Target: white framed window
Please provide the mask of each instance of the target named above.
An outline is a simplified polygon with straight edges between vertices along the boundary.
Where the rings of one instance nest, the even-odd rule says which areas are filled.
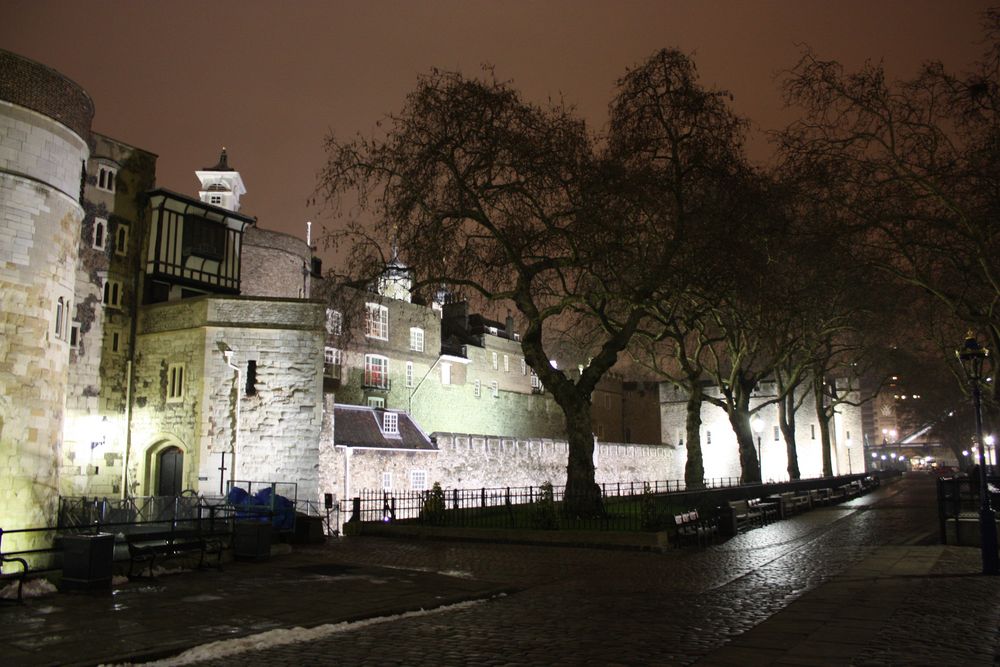
[[[492,368],[495,370],[499,369],[498,368],[498,353],[494,351],[494,352],[491,353],[492,357]]]
[[[368,303],[366,306],[366,323],[365,336],[381,340],[388,340],[388,307],[373,303]]]
[[[532,389],[536,389],[538,390],[542,389],[542,384],[540,380],[537,375],[532,370],[531,377],[531,385]]]
[[[184,382],[185,368],[183,363],[175,363],[168,366],[167,402],[173,402],[182,400],[184,396]]]
[[[128,225],[122,224],[119,223],[116,230],[115,241],[115,251],[116,255],[125,255],[127,252],[127,248],[129,229]]]
[[[410,470],[410,491],[423,491],[427,489],[427,475],[425,470]]]
[[[478,379],[474,381],[474,398],[481,398],[481,381]]]
[[[103,250],[106,248],[107,232],[107,220],[103,218],[95,218],[93,232],[92,244],[94,249]]]
[[[398,418],[398,414],[393,412],[383,412],[382,430],[384,435],[399,436]]]
[[[506,353],[503,356],[503,363],[504,371],[505,373],[509,373],[509,357]]]
[[[340,349],[332,347],[324,347],[324,363],[328,365],[342,365],[342,352]]]
[[[213,194],[209,196],[209,203],[217,206],[221,206],[223,202],[223,198],[221,194]]]
[[[97,185],[98,189],[108,192],[115,192],[116,177],[117,171],[115,168],[105,165],[99,165],[98,170]]]
[[[415,351],[422,352],[424,351],[424,329],[416,327],[410,327],[410,349]]]
[[[383,409],[385,405],[385,401],[383,397],[377,397],[371,396],[366,398],[366,403],[369,408]]]
[[[387,471],[382,473],[381,482],[381,487],[383,491],[392,491],[392,473]]]
[[[388,366],[388,358],[378,355],[370,355],[365,355],[365,386],[383,389],[389,389]]]
[[[498,398],[499,394],[498,381],[490,381],[491,394],[493,398]]]
[[[520,361],[521,372],[522,376],[526,375],[527,373],[527,366],[525,358],[521,358]]]
[[[326,309],[326,333],[332,335],[341,335],[342,331],[342,315],[339,311],[331,309]]]
[[[65,338],[64,332],[66,320],[68,319],[68,302],[62,297],[58,297],[56,304],[54,330],[54,337],[61,340]]]
[[[414,385],[414,369],[413,362],[406,362],[405,375],[405,386],[411,389]]]
[[[451,364],[446,362],[441,362],[441,381],[442,385],[451,385]]]
[[[122,290],[122,286],[120,282],[115,280],[106,280],[104,284],[103,297],[103,303],[107,306],[117,308],[121,306]]]

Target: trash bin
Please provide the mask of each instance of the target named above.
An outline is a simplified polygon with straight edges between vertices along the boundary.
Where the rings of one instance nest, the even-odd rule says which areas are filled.
[[[242,560],[269,560],[272,537],[272,526],[270,521],[240,521],[235,524],[233,545],[234,549],[234,558]]]
[[[111,589],[115,535],[107,533],[96,534],[70,535],[61,537],[63,556],[63,567],[62,588],[69,590],[80,590]]]

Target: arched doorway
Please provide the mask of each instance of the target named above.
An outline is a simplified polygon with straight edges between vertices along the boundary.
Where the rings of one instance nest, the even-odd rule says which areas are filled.
[[[183,489],[183,461],[184,455],[182,450],[175,446],[169,446],[157,454],[157,471],[155,495],[162,496],[173,496],[180,495]]]

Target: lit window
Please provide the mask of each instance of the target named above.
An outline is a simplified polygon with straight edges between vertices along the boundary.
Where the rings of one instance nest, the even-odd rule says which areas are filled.
[[[342,353],[340,349],[332,347],[324,347],[324,363],[328,365],[341,365],[342,361]]]
[[[521,372],[522,376],[526,375],[527,373],[527,367],[526,360],[523,358],[520,359]]]
[[[531,385],[532,389],[538,390],[542,390],[542,384],[540,380],[537,375],[532,370],[531,377]]]
[[[342,315],[338,310],[327,309],[326,314],[326,332],[331,335],[340,335],[342,331]]]
[[[93,248],[100,250],[104,250],[106,246],[106,242],[107,220],[102,218],[95,218],[93,233]]]
[[[414,327],[410,329],[410,349],[415,351],[422,352],[424,351],[424,330],[420,328]]]
[[[383,389],[389,389],[388,366],[388,358],[377,355],[365,355],[365,386]]]
[[[98,169],[98,180],[97,185],[98,189],[113,193],[115,190],[116,170],[114,168],[104,165],[100,165]]]
[[[474,382],[474,398],[481,398],[481,381],[477,379]]]
[[[392,491],[392,472],[382,472],[382,491]]]
[[[495,381],[491,381],[490,385],[491,389],[491,393],[493,398],[498,398],[499,394],[498,383]]]
[[[167,401],[179,401],[183,399],[184,393],[184,364],[170,364],[168,367]]]
[[[118,255],[125,255],[127,251],[127,247],[129,227],[123,224],[119,224],[116,231],[115,252]]]
[[[495,370],[499,369],[498,368],[498,353],[496,352],[492,352],[492,368]]]
[[[383,415],[383,419],[382,430],[385,435],[399,435],[398,420],[398,414],[390,412],[385,412]]]
[[[410,491],[424,491],[427,487],[427,478],[426,471],[422,470],[412,470],[410,473]]]
[[[122,290],[120,281],[106,280],[104,286],[103,303],[108,306],[117,308],[121,306]]]
[[[369,303],[366,306],[366,330],[365,335],[368,337],[383,340],[388,340],[388,308],[377,304]]]
[[[406,362],[405,375],[405,386],[412,388],[414,385],[414,368],[412,362]]]
[[[503,357],[503,361],[504,371],[505,373],[509,373],[509,356],[505,354]]]

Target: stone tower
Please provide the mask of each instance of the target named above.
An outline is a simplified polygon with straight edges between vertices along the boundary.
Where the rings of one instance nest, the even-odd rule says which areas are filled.
[[[240,208],[240,197],[247,192],[239,172],[228,165],[227,150],[223,147],[218,163],[213,166],[195,172],[201,184],[199,195],[202,202],[221,207],[234,212],[238,212]]]
[[[51,526],[58,501],[58,465],[62,441],[78,245],[84,211],[81,202],[84,164],[90,153],[88,146],[93,110],[92,100],[80,86],[52,69],[12,53],[0,49],[0,177],[0,499],[0,527]],[[22,544],[4,541],[5,549],[19,548]]]

